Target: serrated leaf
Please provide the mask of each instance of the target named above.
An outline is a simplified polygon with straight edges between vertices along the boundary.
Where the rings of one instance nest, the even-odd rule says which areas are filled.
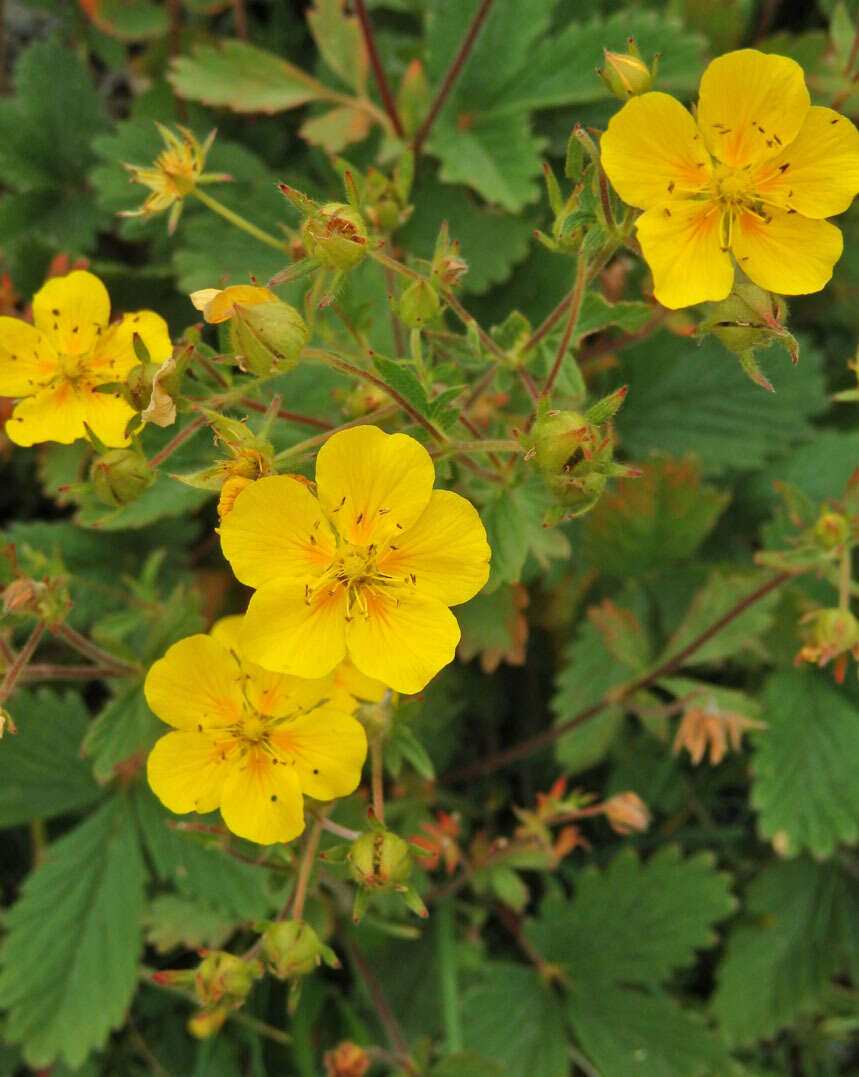
[[[481,203],[463,187],[444,185],[432,177],[431,170],[422,169],[419,173],[410,199],[419,209],[397,233],[398,241],[419,257],[431,258],[441,223],[447,220],[451,237],[460,243],[460,254],[469,266],[463,280],[463,290],[473,294],[482,294],[509,277],[515,265],[527,256],[537,218],[499,212]],[[487,231],[491,231],[492,243],[486,243]]]
[[[833,685],[825,673],[809,670],[778,671],[768,679],[763,697],[763,716],[768,728],[754,734],[755,754],[753,766],[754,780],[751,799],[759,814],[758,827],[763,838],[777,842],[782,855],[794,855],[805,848],[820,858],[830,856],[840,842],[854,845],[859,837],[859,718],[855,704]]]
[[[486,588],[490,591],[504,583],[515,583],[519,581],[529,552],[539,540],[543,533],[542,520],[548,504],[547,496],[538,481],[531,479],[523,485],[502,490],[482,508],[481,512],[492,554],[490,581]]]
[[[198,46],[190,56],[181,56],[174,59],[168,77],[177,94],[189,100],[197,100],[214,107],[225,107],[240,113],[274,113],[294,108],[325,96],[326,88],[299,68],[267,51],[238,40],[225,40],[218,46]]]
[[[759,571],[744,569],[716,569],[694,597],[681,622],[674,631],[660,660],[665,661],[680,651],[766,581],[767,576]],[[756,602],[695,651],[683,664],[692,666],[718,663],[754,645],[756,640],[772,625],[772,609],[780,597],[774,592]]]
[[[809,420],[828,406],[819,353],[803,346],[799,363],[795,368],[777,349],[770,349],[757,357],[777,392],[766,393],[744,376],[736,361],[712,338],[705,339],[697,349],[667,333],[659,333],[625,351],[623,363],[624,380],[629,386],[629,394],[616,420],[626,453],[636,458],[658,449],[677,456],[695,452],[704,476],[721,474],[729,470],[750,471],[816,434]]]
[[[379,356],[373,356],[373,363],[379,374],[388,385],[402,396],[423,416],[428,416],[430,407],[424,388],[414,373],[402,363]]]
[[[148,752],[153,747],[156,740],[164,731],[164,725],[151,712],[146,702],[141,685],[133,684],[124,689],[108,703],[90,725],[81,749],[84,756],[91,759],[93,772],[98,780],[103,783],[114,777],[116,765],[139,753]]]
[[[170,24],[168,9],[152,0],[91,0],[86,9],[87,13],[97,27],[111,36],[123,41],[143,41],[162,36],[168,32]]]
[[[325,63],[336,74],[353,90],[361,90],[365,84],[368,68],[368,54],[356,16],[344,13],[344,0],[316,0],[313,6],[307,13],[307,21],[315,43]]]
[[[151,903],[144,919],[147,941],[160,953],[165,953],[177,947],[195,950],[203,948],[219,949],[234,931],[235,923],[230,917],[199,900],[191,900],[175,895],[163,894],[155,898]]]
[[[503,1062],[509,1075],[531,1075],[535,1077],[567,1077],[568,1069],[565,1033],[561,1008],[557,997],[535,969],[510,963],[491,963],[482,970],[480,981],[465,992],[461,1001],[466,1045],[483,1056]]]
[[[299,130],[299,134],[308,142],[320,146],[331,154],[338,154],[348,145],[361,141],[367,137],[372,127],[372,122],[367,113],[349,106],[336,106],[319,115],[306,120]]]
[[[691,461],[676,461],[666,457],[659,457],[646,462],[641,478],[619,480],[583,521],[582,538],[583,554],[600,570],[622,578],[660,568],[690,556],[704,540],[728,502],[729,496],[701,483],[697,465]]]
[[[640,1077],[718,1077],[730,1072],[730,1062],[723,1048],[698,1015],[681,1009],[672,999],[613,985],[605,985],[597,980],[587,987],[579,986],[569,996],[567,1007],[568,1018],[582,1048],[603,1077],[624,1077],[633,1073]]]
[[[579,711],[601,699],[607,691],[633,676],[631,669],[612,655],[606,648],[598,630],[589,620],[582,624],[576,637],[565,650],[562,669],[555,682],[555,691],[550,705],[557,724],[561,724]],[[596,717],[565,734],[555,744],[555,756],[565,772],[574,775],[598,763],[605,755],[618,733],[623,719],[622,708],[615,706],[606,708]]]
[[[168,823],[177,821],[177,817],[165,809],[148,789],[142,786],[135,791],[135,806],[144,842],[158,878],[173,883],[184,896],[206,902],[218,911],[245,920],[267,916],[275,903],[268,889],[265,869],[238,861],[215,846],[203,846],[191,836],[172,829]]]
[[[441,162],[440,177],[446,183],[461,183],[474,189],[489,202],[496,203],[512,213],[516,213],[539,198],[539,184],[537,180],[544,140],[533,137],[526,114],[503,117],[477,114],[472,118],[461,116],[456,119],[441,117],[435,125],[427,147]]]
[[[653,317],[653,308],[642,302],[622,301],[610,303],[599,293],[590,291],[585,294],[578,320],[576,324],[575,342],[590,334],[613,325],[631,334],[640,329]]]
[[[746,1044],[771,1036],[794,1021],[798,1013],[814,1008],[832,975],[843,966],[846,918],[855,919],[857,903],[855,883],[849,883],[835,865],[819,865],[806,858],[772,865],[751,883],[748,891],[744,919],[732,931],[718,973],[718,986],[711,1009],[726,1037],[733,1043]]]
[[[562,965],[570,983],[586,990],[592,978],[605,983],[639,984],[649,989],[665,980],[672,971],[692,962],[696,951],[715,943],[714,925],[731,913],[735,903],[729,891],[730,877],[714,869],[712,854],[702,853],[682,860],[678,848],[666,845],[642,864],[631,849],[617,854],[602,873],[592,868],[578,874],[576,891],[571,900],[552,895],[541,904],[539,918],[529,921],[525,933],[544,959]]]
[[[144,868],[128,799],[123,794],[108,801],[83,823],[50,846],[44,863],[25,881],[18,900],[6,916],[7,932],[0,955],[0,1004],[8,1010],[5,1038],[22,1043],[25,1059],[34,1067],[48,1066],[61,1055],[72,1068],[77,1068],[92,1050],[104,1044],[110,1031],[122,1024],[137,983],[137,965],[141,944]]]
[[[493,672],[503,660],[514,665],[524,665],[524,650],[528,632],[528,623],[522,611],[527,604],[528,599],[527,592],[521,587],[505,586],[489,593],[482,592],[465,604],[457,608],[456,614],[462,634],[457,650],[458,656],[466,662],[479,655],[482,668],[487,672]]]
[[[102,794],[94,781],[87,765],[79,756],[79,749],[87,729],[89,716],[79,695],[71,692],[62,695],[45,688],[33,692],[19,691],[7,705],[18,728],[18,735],[6,735],[0,742],[0,827],[11,827],[39,818],[48,818],[80,810],[93,804]]]

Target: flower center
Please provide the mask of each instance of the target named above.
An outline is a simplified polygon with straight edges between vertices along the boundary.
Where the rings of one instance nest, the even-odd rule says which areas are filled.
[[[241,720],[238,731],[238,735],[246,744],[259,745],[265,745],[270,736],[271,722],[270,718],[262,715],[258,712],[254,711],[245,715]]]
[[[375,592],[385,589],[399,588],[416,582],[410,578],[390,575],[379,566],[379,555],[397,547],[384,547],[381,552],[375,544],[361,545],[344,544],[340,546],[328,570],[311,584],[305,586],[305,601],[309,605],[320,595],[334,596],[341,587],[346,591],[346,616],[349,621],[356,613],[369,618],[368,599]]]
[[[726,209],[749,205],[755,198],[755,192],[749,175],[745,170],[735,169],[725,165],[720,165],[714,172],[711,184],[712,197]]]

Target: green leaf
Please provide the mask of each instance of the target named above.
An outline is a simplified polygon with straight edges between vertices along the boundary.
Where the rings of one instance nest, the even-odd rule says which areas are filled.
[[[357,18],[353,15],[345,15],[344,0],[316,0],[313,6],[307,13],[307,22],[316,45],[327,66],[353,90],[361,90],[365,83],[368,67],[368,57]]]
[[[666,457],[650,459],[644,466],[642,478],[620,480],[613,489],[602,498],[583,522],[582,535],[583,554],[600,570],[621,578],[657,569],[688,557],[699,547],[726,506],[729,496],[701,483],[697,466],[691,461],[678,462]]]
[[[711,337],[695,349],[666,333],[660,333],[624,351],[623,372],[630,392],[616,420],[625,451],[635,458],[658,449],[680,457],[693,451],[698,457],[703,475],[718,475],[730,470],[749,471],[786,452],[791,446],[811,439],[816,433],[809,420],[828,406],[819,353],[804,346],[798,366],[793,367],[778,349],[769,349],[758,358],[777,391],[768,394],[745,377],[736,361]]]
[[[428,150],[439,158],[441,163],[440,176],[445,183],[461,183],[471,187],[490,202],[496,203],[512,213],[516,213],[539,197],[540,188],[537,180],[544,140],[533,137],[527,115],[497,116],[477,113],[473,116],[464,114],[456,118],[444,113],[436,123],[427,145]]]
[[[527,603],[527,595],[523,589],[510,586],[503,586],[489,593],[482,592],[465,604],[457,608],[456,615],[462,634],[457,653],[462,660],[469,661],[479,655],[484,671],[493,672],[503,660],[520,665],[524,659],[524,646],[527,635],[527,627],[522,610]]]
[[[603,1077],[625,1077],[633,1073],[640,1077],[718,1077],[730,1072],[730,1062],[722,1047],[697,1014],[682,1010],[674,1001],[662,995],[653,995],[624,987],[603,984],[597,980],[586,988],[580,985],[570,994],[567,1007],[568,1018],[583,1050]]]
[[[114,776],[116,765],[139,753],[148,753],[159,736],[166,731],[164,724],[153,715],[147,704],[140,684],[133,684],[126,687],[110,701],[90,725],[81,749],[83,755],[91,759],[93,772],[100,783],[107,782]]]
[[[492,286],[508,279],[515,265],[527,256],[537,217],[501,213],[486,206],[462,187],[445,185],[433,178],[430,169],[421,169],[410,199],[419,209],[397,233],[397,241],[419,257],[431,258],[441,224],[447,220],[451,237],[460,243],[460,254],[469,266],[463,281],[463,288],[471,294],[484,294]],[[485,242],[488,232],[492,237],[492,243]]]
[[[178,94],[186,99],[201,101],[210,106],[225,107],[240,113],[273,113],[291,109],[326,95],[326,88],[300,69],[267,51],[238,40],[225,40],[218,46],[198,46],[191,56],[181,56],[173,59],[169,80]]]
[[[660,660],[664,661],[680,651],[766,581],[767,575],[753,569],[715,569],[704,585],[695,595],[680,624],[674,631]],[[700,647],[684,662],[684,666],[715,664],[753,646],[772,624],[772,611],[780,596],[775,591],[756,602]]]
[[[517,583],[520,579],[528,554],[540,540],[543,534],[542,519],[548,505],[548,498],[537,477],[531,477],[522,485],[502,490],[482,508],[481,514],[492,553],[490,581],[486,589],[490,591],[504,583]]]
[[[428,416],[430,405],[423,387],[421,383],[411,369],[401,362],[374,355],[373,363],[379,374],[389,386],[403,397],[423,416]]]
[[[763,698],[766,729],[755,733],[754,781],[751,799],[759,814],[758,829],[764,838],[775,841],[783,855],[794,855],[805,848],[818,857],[830,857],[839,843],[855,844],[859,836],[859,718],[856,706],[833,685],[825,673],[809,670],[793,670],[774,673],[767,682]]]
[[[568,720],[576,713],[601,699],[608,690],[629,679],[633,671],[608,651],[598,630],[591,621],[586,621],[564,652],[563,667],[555,682],[555,692],[551,702],[556,725]],[[598,763],[605,755],[621,728],[624,713],[619,706],[605,708],[599,715],[562,736],[555,744],[556,758],[566,773],[574,775]]]
[[[826,985],[844,963],[845,927],[849,918],[855,920],[857,903],[856,883],[848,881],[835,865],[819,865],[804,857],[767,868],[749,887],[744,918],[732,931],[718,973],[718,986],[711,1009],[726,1037],[733,1043],[745,1044],[770,1037],[793,1022],[799,1013],[815,1008]]]
[[[504,1063],[510,1075],[530,1075],[534,1077],[566,1077],[568,1070],[566,1043],[561,1007],[556,996],[535,969],[516,964],[495,962],[488,965],[482,971],[480,982],[467,990],[461,1001],[466,1045],[481,1055]]]
[[[617,854],[602,873],[592,868],[578,874],[576,891],[571,901],[554,894],[541,904],[539,918],[529,922],[525,933],[544,959],[563,966],[571,984],[586,991],[592,978],[607,983],[639,984],[649,989],[666,980],[672,971],[694,961],[695,952],[716,942],[714,925],[731,913],[735,903],[729,891],[729,876],[715,870],[713,855],[705,852],[682,860],[677,846],[665,846],[642,864],[631,849]]]
[[[152,0],[96,0],[90,17],[98,28],[122,41],[142,41],[162,36],[168,32],[170,24],[168,10]]]
[[[147,942],[162,954],[180,946],[188,949],[197,950],[203,948],[220,949],[235,929],[235,923],[230,917],[199,900],[192,900],[174,895],[164,894],[155,898],[150,905],[144,920]]]
[[[61,1055],[72,1068],[78,1067],[92,1050],[103,1045],[110,1031],[123,1022],[137,983],[137,964],[141,947],[144,869],[129,803],[124,795],[109,800],[83,823],[50,846],[44,863],[25,881],[18,900],[6,916],[7,932],[0,955],[0,1004],[8,1010],[5,1035],[10,1041],[22,1043],[25,1058],[35,1068],[48,1066]]]
[[[207,903],[217,911],[246,920],[267,916],[275,905],[268,888],[265,869],[233,859],[215,844],[203,845],[192,835],[184,834],[171,828],[169,823],[177,818],[167,811],[145,786],[136,789],[135,805],[144,842],[158,878],[172,882],[183,895]]]
[[[502,1065],[479,1056],[471,1052],[462,1052],[449,1056],[435,1065],[429,1073],[429,1077],[503,1077],[504,1069]]]
[[[15,695],[8,706],[18,728],[18,735],[6,735],[0,743],[0,827],[11,827],[39,818],[48,818],[80,810],[93,804],[101,795],[101,791],[93,780],[87,765],[79,756],[80,745],[88,726],[88,715],[79,694],[69,692],[62,695],[45,688],[33,692],[21,691]]]
[[[629,333],[635,332],[643,327],[653,317],[653,308],[642,302],[622,302],[610,303],[597,292],[590,291],[585,294],[578,320],[576,324],[575,341],[579,341],[587,335],[610,326],[615,326]]]

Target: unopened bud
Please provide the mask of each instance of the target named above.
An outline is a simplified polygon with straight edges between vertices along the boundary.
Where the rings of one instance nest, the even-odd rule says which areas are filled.
[[[187,1027],[190,1034],[200,1040],[208,1039],[215,1035],[221,1028],[234,1007],[226,1003],[218,1006],[201,1010],[196,1013],[188,1020]]]
[[[633,792],[625,792],[609,799],[604,805],[604,813],[609,824],[616,833],[627,834],[634,831],[642,832],[648,828],[651,817],[646,805],[640,797]]]
[[[7,734],[17,734],[18,731],[11,714],[4,708],[0,706],[0,739]]]
[[[402,294],[399,305],[399,317],[408,328],[420,328],[427,323],[433,321],[440,312],[441,306],[438,294],[428,281],[421,279],[413,282]]]
[[[347,396],[344,405],[345,412],[352,418],[359,418],[391,402],[390,396],[382,389],[371,384],[365,384],[361,383]]]
[[[223,1001],[235,1006],[248,995],[254,983],[262,974],[262,965],[258,962],[248,962],[237,956],[224,951],[212,951],[207,953],[194,975],[193,984],[198,1001],[205,1006],[215,1005]]]
[[[127,403],[135,410],[139,412],[147,409],[152,397],[152,390],[154,377],[159,368],[159,364],[149,362],[147,363],[140,363],[129,372],[122,388],[122,394]]]
[[[352,877],[363,886],[373,890],[383,891],[402,888],[411,876],[413,868],[413,858],[408,843],[389,830],[372,830],[363,834],[351,844],[349,858]]]
[[[807,641],[795,658],[795,662],[809,661],[823,667],[835,659],[835,678],[840,684],[844,678],[848,653],[859,661],[859,620],[848,610],[837,608],[830,608],[815,611],[803,618]]]
[[[364,1077],[371,1064],[371,1059],[365,1050],[359,1046],[349,1041],[343,1041],[333,1050],[326,1052],[323,1059],[326,1069],[326,1077]]]
[[[3,608],[4,613],[19,613],[32,612],[37,609],[40,594],[45,588],[44,584],[40,584],[28,578],[22,577],[12,581],[2,592]]]
[[[326,267],[342,270],[347,270],[359,264],[367,254],[367,231],[361,214],[347,204],[329,203],[320,208],[303,222],[301,233],[303,242],[309,256],[317,259]]]
[[[95,459],[90,470],[90,477],[97,495],[102,502],[113,507],[120,507],[134,501],[142,495],[152,482],[153,478],[150,467],[146,459],[133,449],[116,449],[107,452]]]
[[[814,534],[817,541],[824,549],[831,550],[843,545],[847,540],[850,534],[850,523],[844,515],[830,510],[823,510],[820,515],[814,527]]]
[[[765,388],[772,389],[771,385],[759,370],[754,359],[754,351],[778,342],[788,350],[795,364],[798,359],[798,343],[783,325],[788,311],[783,299],[760,288],[750,282],[740,282],[735,285],[730,295],[723,301],[713,304],[711,315],[698,329],[697,333],[712,332],[728,350],[737,355],[750,378]]]
[[[300,313],[293,307],[277,300],[250,307],[236,306],[230,325],[230,342],[242,369],[255,375],[265,377],[273,371],[281,373],[292,369],[298,364],[301,353],[309,337],[309,330]]]
[[[261,952],[274,975],[280,979],[294,979],[303,977],[314,970],[324,960],[330,967],[337,968],[341,965],[332,949],[324,944],[310,925],[301,920],[288,921],[264,922],[256,925],[261,932]]]
[[[605,66],[597,71],[605,85],[614,95],[623,100],[635,95],[646,93],[651,89],[658,69],[658,57],[654,58],[652,69],[647,66],[641,58],[633,41],[630,40],[630,54],[622,54],[604,50]]]

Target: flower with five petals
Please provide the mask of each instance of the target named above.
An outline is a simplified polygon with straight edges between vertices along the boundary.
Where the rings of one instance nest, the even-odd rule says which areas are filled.
[[[365,731],[353,715],[356,704],[352,691],[361,678],[335,675],[312,681],[269,672],[248,661],[239,649],[240,617],[219,620],[209,635],[198,634],[179,641],[150,669],[145,682],[145,696],[152,711],[174,728],[157,742],[148,759],[147,776],[152,789],[169,810],[178,813],[220,811],[227,827],[238,836],[263,844],[291,841],[305,829],[303,795],[323,801],[350,794],[358,785],[367,747]]]
[[[256,589],[245,618],[241,640],[243,651],[260,666],[302,677],[323,677],[348,655],[359,671],[401,693],[418,693],[439,670],[453,659],[461,631],[448,607],[470,600],[488,579],[490,552],[478,513],[466,499],[450,491],[433,490],[434,466],[426,449],[413,438],[366,425],[332,435],[318,453],[316,468],[317,497],[297,480],[284,475],[263,478],[242,490],[221,526],[222,548],[238,579]]]
[[[744,49],[716,58],[701,78],[696,118],[671,96],[656,91],[632,98],[612,119],[601,139],[601,165],[622,200],[644,211],[635,225],[642,252],[654,276],[654,293],[660,304],[673,309],[727,298],[734,281],[734,260],[748,278],[765,290],[786,295],[813,293],[824,288],[843,249],[841,232],[824,219],[846,211],[859,189],[859,132],[849,120],[829,108],[811,106],[801,67],[790,58]]]
[[[21,398],[5,427],[12,442],[25,447],[48,440],[67,444],[86,437],[85,423],[107,447],[126,446],[125,426],[136,413],[117,391],[102,391],[104,386],[121,382],[140,361],[134,351],[134,335],[140,336],[153,362],[161,363],[173,352],[166,322],[154,312],[145,310],[126,315],[118,322],[110,325],[110,300],[104,284],[90,272],[76,270],[65,276],[50,279],[33,298],[34,325],[9,317],[0,317],[0,395]]]

